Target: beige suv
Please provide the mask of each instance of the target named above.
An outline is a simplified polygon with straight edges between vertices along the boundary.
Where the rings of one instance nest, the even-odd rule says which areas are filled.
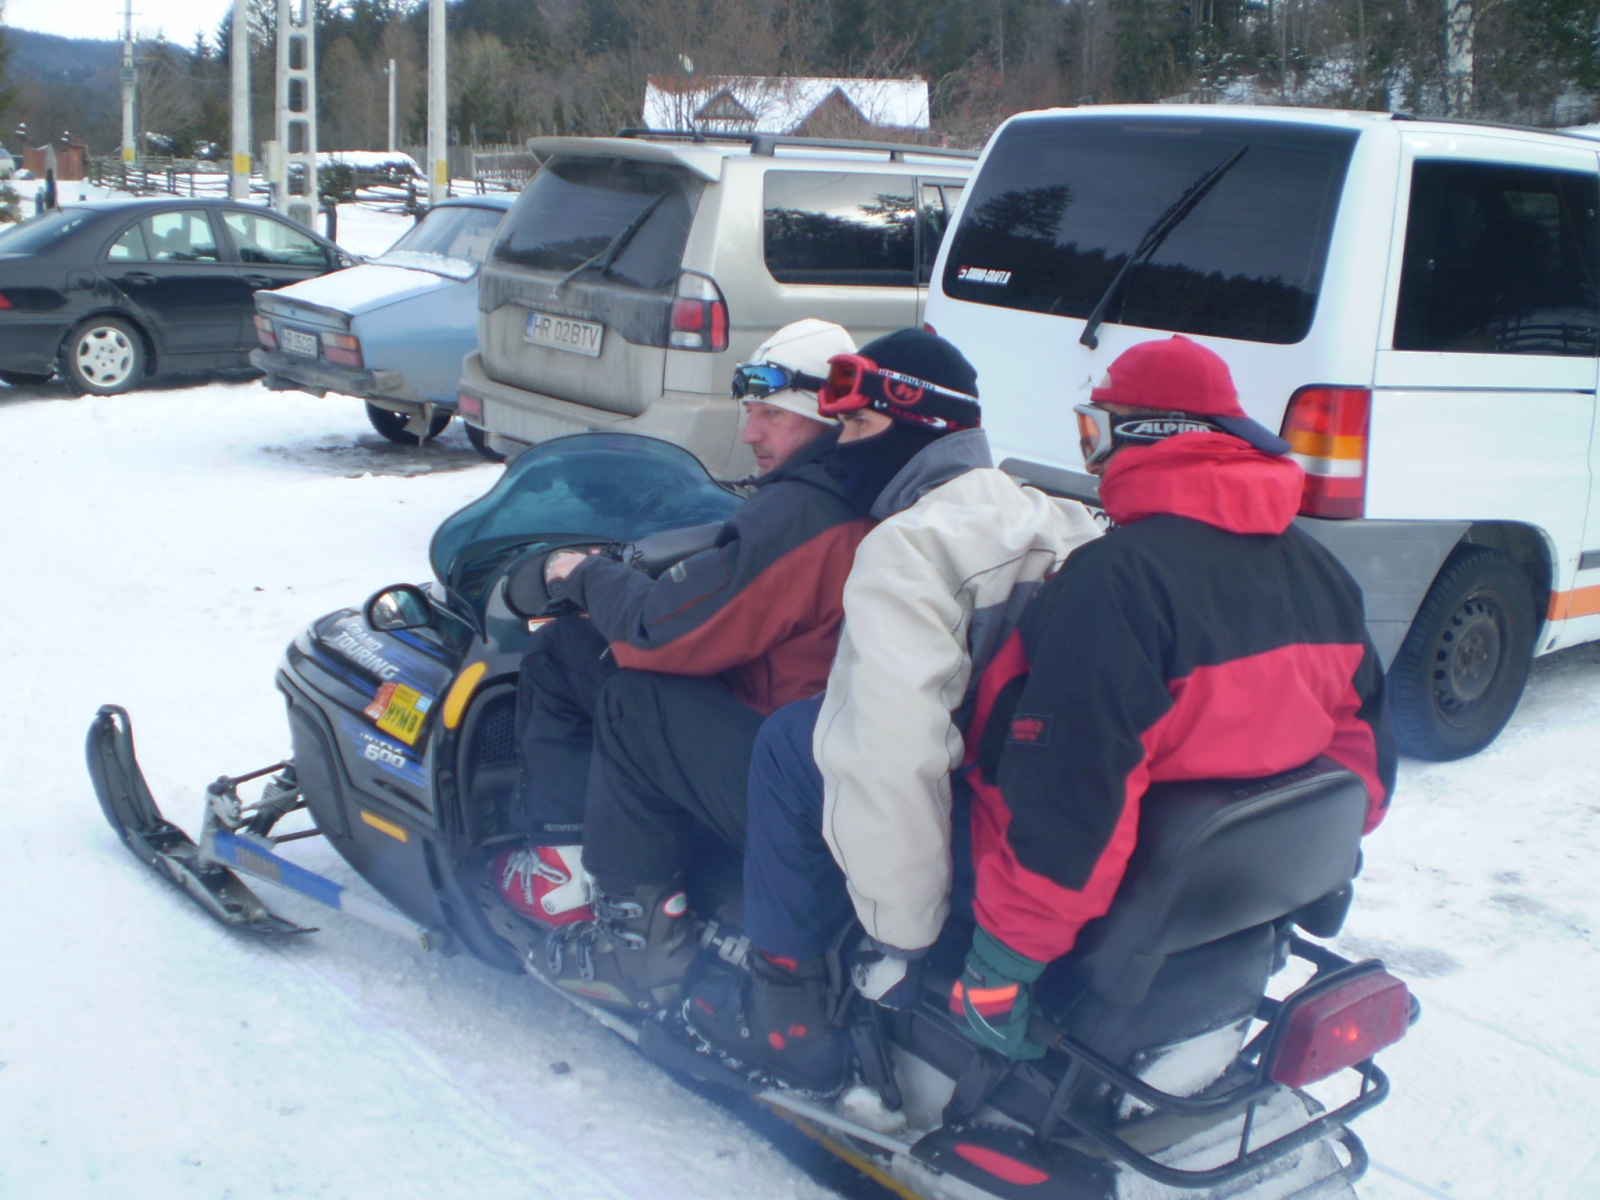
[[[546,163],[507,216],[480,275],[478,349],[462,362],[460,415],[483,430],[489,447],[509,455],[557,435],[592,429],[646,433],[683,445],[725,478],[744,474],[752,465],[738,437],[739,407],[728,397],[730,370],[776,328],[806,316],[842,323],[861,341],[920,321],[939,240],[971,168],[973,154],[918,146],[770,136],[625,135],[614,138],[536,138],[528,144]]]

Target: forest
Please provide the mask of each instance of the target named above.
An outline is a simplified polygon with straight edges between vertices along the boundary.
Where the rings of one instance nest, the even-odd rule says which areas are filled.
[[[1173,100],[1198,103],[1248,102],[1381,110],[1552,126],[1592,121],[1600,108],[1600,0],[457,0],[449,5],[449,127],[453,144],[505,144],[541,134],[605,134],[638,122],[648,76],[799,75],[924,78],[930,86],[934,140],[976,146],[1009,113],[1044,106]],[[383,149],[388,135],[388,62],[395,62],[399,143],[418,145],[425,125],[427,9],[424,0],[311,0],[315,8],[320,148]],[[155,39],[139,44],[140,126],[180,157],[228,141],[229,21],[187,45]],[[8,122],[25,124],[34,143],[67,130],[97,153],[112,153],[120,140],[119,44],[87,41],[76,64],[30,65],[33,34],[10,55]],[[275,21],[273,0],[251,0],[255,147],[271,136]]]

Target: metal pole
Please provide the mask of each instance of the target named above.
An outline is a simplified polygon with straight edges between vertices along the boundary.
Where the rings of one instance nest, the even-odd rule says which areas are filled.
[[[446,121],[446,13],[445,0],[429,0],[428,103],[428,125],[427,140],[429,192],[428,196],[430,207],[448,195],[449,173]]]
[[[132,0],[125,0],[125,28],[121,85],[122,115],[122,139],[121,152],[124,163],[133,163],[138,155],[134,125],[134,102],[136,82],[136,69],[134,63],[134,48],[131,21],[132,15],[131,6]]]
[[[249,34],[247,0],[233,0],[231,33],[230,76],[231,99],[230,112],[231,134],[231,157],[230,196],[238,201],[249,197],[252,168],[251,155]]]
[[[396,150],[396,69],[395,60],[389,58],[387,71],[388,81],[388,107],[387,150],[392,153]]]

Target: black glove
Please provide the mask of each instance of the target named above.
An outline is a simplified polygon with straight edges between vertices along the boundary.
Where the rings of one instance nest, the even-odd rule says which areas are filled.
[[[852,983],[860,994],[872,1002],[893,1010],[906,1010],[914,1005],[919,991],[925,951],[906,952],[878,943],[869,937],[863,939],[853,955],[849,972]]]

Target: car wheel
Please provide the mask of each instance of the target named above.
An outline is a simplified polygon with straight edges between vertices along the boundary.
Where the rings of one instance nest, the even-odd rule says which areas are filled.
[[[366,407],[368,419],[373,428],[386,439],[397,444],[414,446],[420,444],[417,436],[407,431],[410,415],[391,411],[368,403]],[[428,436],[430,440],[439,436],[450,423],[453,413],[447,411],[434,414],[430,424]]]
[[[1504,553],[1482,547],[1462,546],[1449,558],[1423,601],[1389,672],[1395,728],[1401,749],[1413,756],[1443,762],[1471,755],[1488,745],[1504,727],[1522,694],[1530,668],[1538,621],[1535,597],[1527,575]]]
[[[493,449],[488,445],[485,431],[480,428],[464,422],[467,438],[475,450],[485,459],[494,463],[502,463],[507,459],[505,455]]]
[[[41,374],[28,372],[6,371],[0,371],[0,381],[13,386],[23,386],[43,384],[47,382],[52,378],[52,374],[48,373]]]
[[[126,392],[142,382],[145,369],[145,349],[142,337],[134,327],[119,317],[100,316],[85,321],[70,333],[62,349],[62,372],[70,386],[83,393],[109,395]]]

